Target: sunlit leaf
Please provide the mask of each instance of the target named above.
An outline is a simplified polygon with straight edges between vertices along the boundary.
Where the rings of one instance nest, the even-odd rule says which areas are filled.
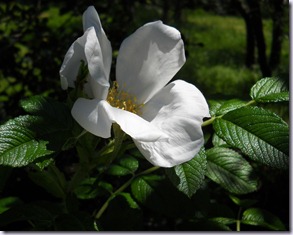
[[[239,108],[244,106],[246,103],[247,102],[237,99],[233,99],[229,100],[223,100],[219,101],[213,100],[208,102],[211,104],[210,111],[211,115],[214,116],[219,116],[231,111]]]
[[[251,89],[250,94],[251,98],[258,102],[262,102],[263,103],[268,102],[272,102],[289,101],[289,95],[288,86],[285,82],[285,81],[278,78],[268,77],[270,78],[264,78],[258,81]]]
[[[48,142],[43,140],[37,140],[35,133],[30,130],[28,123],[33,123],[39,119],[37,117],[29,116],[22,116],[10,120],[1,126],[0,127],[0,134],[1,132],[0,141],[0,165],[5,165],[15,167],[19,167],[24,166],[36,160],[37,159],[52,153],[52,151],[48,150],[47,147]]]
[[[237,148],[241,149],[242,152],[254,160],[272,167],[281,168],[288,168],[289,138],[289,129],[287,124],[277,115],[269,111],[255,107],[244,107],[225,114],[222,118],[216,119],[213,124],[216,133],[230,145]]]

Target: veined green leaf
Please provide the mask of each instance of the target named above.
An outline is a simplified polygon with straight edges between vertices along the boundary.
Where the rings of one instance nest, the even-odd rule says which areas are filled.
[[[286,230],[285,226],[279,218],[271,213],[265,210],[257,208],[250,208],[243,212],[242,220],[241,221],[242,223],[251,225],[260,226],[268,228],[272,230],[279,230],[283,231]]]
[[[281,168],[288,168],[289,140],[289,129],[287,124],[278,116],[270,111],[255,107],[244,107],[225,114],[222,118],[216,119],[213,124],[216,133],[230,145],[237,148],[254,160],[272,167]]]
[[[278,78],[268,77],[269,78],[264,78],[258,81],[251,89],[250,94],[251,98],[258,102],[262,102],[263,103],[268,102],[272,102],[289,101],[289,93],[287,84],[282,80]]]
[[[185,194],[189,197],[196,193],[196,192],[200,187],[204,179],[206,167],[206,156],[203,147],[200,151],[194,158],[187,162],[176,166],[172,168],[168,168],[164,170],[171,181],[177,188],[179,190]]]
[[[219,184],[230,192],[237,194],[243,194],[255,191],[258,185],[256,177],[254,176],[253,169],[250,165],[241,155],[234,151],[230,149],[222,147],[215,147],[206,151],[207,159],[207,168],[206,175],[215,182]]]
[[[41,157],[48,155],[53,152],[47,149],[47,141],[41,140],[37,140],[34,132],[29,129],[29,123],[34,123],[37,118],[32,116],[21,116],[11,120],[0,126],[0,134],[1,132],[0,141],[0,165],[5,165],[15,167],[19,167],[24,166],[32,162]]]
[[[221,138],[215,133],[214,133],[212,138],[212,142],[215,147],[229,147],[229,145]]]
[[[210,112],[212,116],[218,116],[223,115],[226,113],[244,106],[246,103],[245,101],[237,99],[231,99],[231,100],[213,101],[209,101],[210,105],[211,103]]]

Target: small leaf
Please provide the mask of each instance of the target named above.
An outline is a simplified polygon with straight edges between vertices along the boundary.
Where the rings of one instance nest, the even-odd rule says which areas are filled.
[[[260,80],[251,88],[250,95],[255,101],[264,103],[267,102],[272,102],[289,101],[289,93],[287,84],[282,80],[278,78],[268,77],[270,78],[264,78]]]
[[[222,118],[216,119],[213,124],[216,134],[230,145],[237,148],[254,160],[272,167],[281,168],[288,168],[288,164],[289,158],[288,159],[289,147],[289,129],[287,124],[278,116],[270,111],[255,107],[244,107],[225,114]]]
[[[200,187],[204,179],[206,167],[206,158],[204,149],[202,148],[200,151],[194,158],[187,162],[180,165],[178,165],[172,168],[166,168],[165,171],[167,175],[171,181],[177,188],[179,190],[185,194],[190,198]]]
[[[92,199],[98,196],[102,196],[105,195],[109,196],[113,190],[113,189],[112,185],[106,182],[98,180],[95,178],[88,178],[84,180],[75,188],[74,192],[79,199]]]
[[[0,134],[1,132],[0,141],[0,165],[3,165],[15,167],[19,167],[24,166],[36,160],[37,159],[52,153],[52,151],[48,150],[47,147],[48,142],[43,140],[37,140],[34,132],[29,129],[29,123],[34,123],[38,118],[31,116],[20,116],[7,122],[0,127]]]
[[[21,200],[19,198],[15,197],[4,197],[6,198],[1,198],[0,201],[0,214],[14,206],[19,205],[21,204]]]
[[[251,225],[260,226],[268,228],[272,230],[279,230],[283,231],[286,230],[285,226],[279,218],[271,213],[265,210],[257,208],[250,208],[243,212],[242,220],[241,221],[242,223]]]
[[[257,200],[253,199],[240,199],[237,197],[233,195],[229,195],[230,199],[237,205],[241,207],[247,208],[252,206],[253,205],[258,202]]]
[[[131,156],[127,155],[110,165],[109,169],[107,171],[108,174],[112,175],[121,176],[125,175],[132,174],[136,171],[139,165],[137,159]]]
[[[258,185],[256,178],[254,175],[253,169],[250,165],[241,155],[234,151],[230,149],[221,147],[215,147],[206,151],[207,159],[207,168],[206,175],[215,182],[219,184],[228,191],[232,193],[239,194],[243,194],[255,191]]]
[[[212,116],[219,116],[231,111],[239,108],[244,106],[246,103],[247,102],[237,99],[232,99],[230,100],[219,100],[221,101],[211,100],[209,101],[210,107],[210,112]]]

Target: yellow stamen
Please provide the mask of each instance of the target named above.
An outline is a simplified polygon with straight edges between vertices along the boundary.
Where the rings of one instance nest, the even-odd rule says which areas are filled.
[[[144,104],[139,105],[136,101],[136,97],[131,95],[126,92],[122,91],[119,90],[118,84],[115,80],[113,83],[113,85],[109,90],[108,94],[107,101],[111,106],[124,110],[140,115],[140,109],[143,105]]]

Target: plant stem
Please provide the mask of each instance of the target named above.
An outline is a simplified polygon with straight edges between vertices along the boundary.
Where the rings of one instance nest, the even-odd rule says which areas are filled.
[[[207,120],[202,123],[202,127],[207,126],[213,123],[214,120],[218,118],[220,118],[224,115],[219,115],[221,116],[214,116]],[[243,106],[247,106],[252,105],[256,103],[255,100],[252,100],[248,102]]]
[[[154,171],[159,169],[161,167],[155,166],[141,172],[136,175],[134,175],[127,181],[114,192],[106,201],[102,206],[98,212],[95,217],[97,221],[100,218],[104,212],[107,208],[109,204],[109,202],[117,196],[117,194],[118,194],[124,191],[132,182],[136,177],[143,175],[148,174]]]
[[[207,120],[202,123],[202,127],[212,124],[213,122],[216,118],[215,116],[213,117],[211,117],[211,118]]]
[[[241,231],[240,228],[241,222],[240,218],[242,209],[240,206],[238,213],[236,223],[236,231]]]

